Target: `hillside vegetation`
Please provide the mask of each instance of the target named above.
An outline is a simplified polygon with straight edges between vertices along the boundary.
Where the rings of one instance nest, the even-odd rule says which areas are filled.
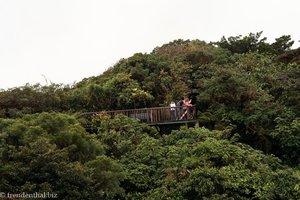
[[[156,48],[150,53],[138,53],[120,61],[101,75],[87,78],[73,85],[52,84],[47,86],[35,85],[27,85],[0,91],[0,180],[0,192],[13,193],[52,192],[58,194],[59,199],[300,199],[300,49],[291,49],[293,42],[290,36],[283,35],[270,44],[260,33],[224,38],[219,41],[209,43],[198,40],[176,40]],[[201,128],[188,128],[184,127],[169,134],[160,134],[155,128],[121,115],[112,119],[102,114],[92,120],[93,131],[85,129],[86,119],[77,117],[81,112],[167,106],[172,101],[177,101],[182,96],[189,96],[197,108],[197,118]]]

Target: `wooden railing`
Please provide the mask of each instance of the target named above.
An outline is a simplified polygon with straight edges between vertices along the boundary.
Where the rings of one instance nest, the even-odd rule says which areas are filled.
[[[151,108],[133,109],[125,110],[105,111],[95,112],[83,113],[85,114],[94,115],[101,114],[105,114],[109,115],[113,117],[119,114],[123,114],[124,115],[132,118],[136,118],[143,122],[150,124],[164,123],[169,122],[176,122],[194,120],[196,115],[196,111],[195,106],[194,106],[186,108],[182,107],[155,107]]]

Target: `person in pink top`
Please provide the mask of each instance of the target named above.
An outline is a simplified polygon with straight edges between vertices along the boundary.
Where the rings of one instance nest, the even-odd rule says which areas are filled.
[[[182,118],[188,119],[189,117],[190,108],[192,107],[191,100],[190,100],[187,98],[185,98],[183,102],[183,114]]]
[[[191,102],[192,101],[187,98],[185,98],[183,104],[184,107],[188,108],[192,106]]]

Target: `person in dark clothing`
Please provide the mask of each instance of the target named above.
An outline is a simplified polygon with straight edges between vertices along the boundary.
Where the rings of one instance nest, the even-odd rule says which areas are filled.
[[[183,95],[181,98],[177,103],[178,119],[180,119],[182,114],[183,114],[183,109],[184,101],[185,97]]]

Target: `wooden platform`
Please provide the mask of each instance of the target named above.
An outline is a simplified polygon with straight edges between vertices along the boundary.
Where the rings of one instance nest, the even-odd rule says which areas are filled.
[[[91,112],[81,114],[83,115],[91,115],[89,116],[100,114],[106,114],[112,117],[113,117],[120,114],[124,115],[128,117],[135,118],[139,119],[142,122],[144,122],[150,125],[174,124],[179,123],[185,123],[196,122],[196,108],[193,106],[187,109],[182,107],[157,107],[147,108],[135,109],[121,110],[109,111]]]

